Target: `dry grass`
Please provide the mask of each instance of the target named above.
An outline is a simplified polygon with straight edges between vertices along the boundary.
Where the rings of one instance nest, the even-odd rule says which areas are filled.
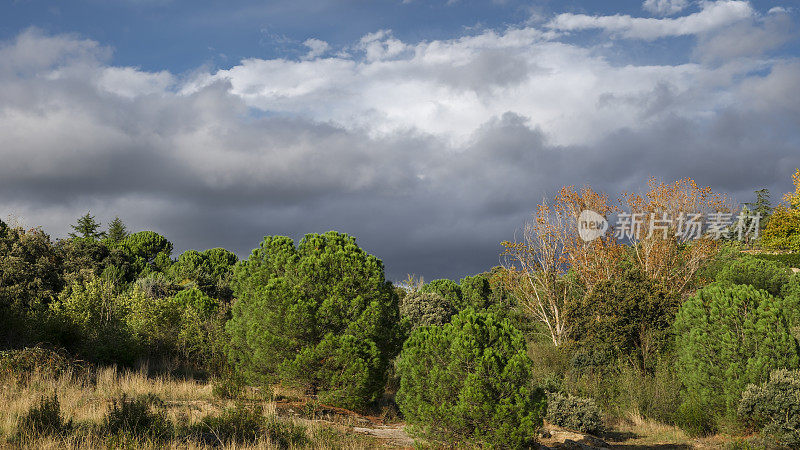
[[[39,437],[31,439],[19,446],[12,444],[6,443],[3,448],[24,448],[48,450],[55,449],[81,450],[86,449],[103,449],[110,448],[107,438],[94,435],[82,436],[72,435],[61,437]],[[266,440],[244,445],[235,443],[229,443],[224,445],[213,447],[192,442],[174,440],[167,442],[153,442],[131,441],[129,448],[153,450],[164,449],[201,449],[206,450],[211,449],[236,450],[272,450],[281,448]],[[344,436],[330,442],[321,441],[312,435],[312,442],[307,448],[326,450],[331,449],[356,450],[376,448],[380,447],[380,442],[355,436]],[[122,442],[114,447],[123,447]],[[321,438],[328,438],[327,434]]]
[[[620,446],[630,448],[668,448],[717,449],[730,448],[737,438],[724,434],[717,434],[705,437],[691,437],[681,429],[673,425],[669,425],[645,418],[635,413],[629,413],[626,419],[613,424],[613,431],[610,435],[619,437],[619,441],[615,440],[608,440]]]
[[[68,370],[56,378],[47,377],[37,373],[32,374],[29,380],[5,380],[0,387],[0,404],[4,405],[0,418],[0,433],[4,436],[13,435],[16,431],[16,424],[19,418],[38,402],[41,396],[57,393],[63,414],[77,422],[100,422],[105,414],[111,399],[125,393],[131,396],[150,394],[156,395],[170,405],[169,413],[189,412],[192,416],[214,409],[211,386],[190,380],[173,380],[163,377],[147,378],[145,370],[120,372],[114,367],[99,369],[94,380]]]
[[[160,377],[146,377],[146,370],[124,371],[112,367],[101,369],[92,377],[67,370],[58,377],[50,377],[35,373],[25,380],[5,379],[0,381],[0,448],[75,449],[123,447],[132,448],[166,448],[197,449],[209,447],[200,443],[174,438],[169,441],[152,442],[125,436],[110,437],[99,431],[112,399],[124,394],[131,397],[153,394],[165,402],[167,416],[172,422],[187,425],[197,424],[205,416],[218,413],[234,405],[233,401],[213,398],[211,383]],[[360,449],[378,447],[379,441],[353,433],[346,424],[312,422],[301,418],[280,418],[281,423],[291,422],[304,427],[308,443],[306,447],[323,449],[332,448]],[[19,432],[17,425],[20,419],[45,396],[53,395],[54,391],[58,395],[62,416],[73,421],[75,426],[70,434],[51,436],[36,436]],[[247,445],[231,443],[215,448],[236,449],[264,449],[279,448],[266,437]],[[259,404],[267,417],[276,416],[275,403],[254,396],[244,400],[249,404]]]
[[[645,418],[638,414],[633,413],[628,415],[627,420],[621,422],[614,427],[616,431],[623,434],[628,433],[633,437],[625,442],[626,444],[641,445],[685,444],[693,440],[685,432],[676,426],[664,424],[650,419]]]

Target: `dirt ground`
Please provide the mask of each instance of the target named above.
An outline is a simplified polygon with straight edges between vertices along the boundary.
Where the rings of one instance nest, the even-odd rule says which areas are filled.
[[[691,438],[676,427],[640,420],[632,420],[618,424],[600,436],[595,436],[570,430],[546,423],[538,439],[540,449],[628,449],[632,450],[645,449],[675,450],[692,449],[717,449],[729,447],[733,441],[732,437],[719,435],[703,438]],[[348,410],[322,405],[313,405],[314,411],[309,411],[309,403],[284,401],[276,403],[276,412],[280,415],[290,417],[313,417],[313,421],[347,426],[352,433],[372,437],[380,447],[395,448],[414,448],[415,439],[406,432],[405,424],[401,422],[387,423],[381,417],[361,415]]]

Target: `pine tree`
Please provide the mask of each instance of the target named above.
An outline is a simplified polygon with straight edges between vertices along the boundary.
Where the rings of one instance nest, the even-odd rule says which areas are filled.
[[[680,408],[683,415],[703,414],[710,425],[706,431],[714,431],[714,423],[735,418],[738,403],[746,386],[750,384],[759,384],[767,380],[771,371],[780,368],[796,369],[800,364],[800,356],[797,342],[792,334],[789,322],[785,314],[788,310],[784,301],[750,285],[730,285],[722,283],[709,285],[684,302],[676,318],[674,326],[676,337],[676,372],[684,387],[684,401]]]
[[[110,241],[114,243],[118,243],[125,239],[128,235],[127,227],[125,225],[119,217],[115,217],[113,221],[109,225],[107,233],[107,237]]]
[[[94,215],[93,217],[89,211],[86,214],[78,219],[76,224],[71,226],[74,232],[68,234],[71,238],[75,238],[79,237],[89,239],[97,239],[105,236],[105,232],[99,231],[101,223],[95,220]]]
[[[760,216],[759,231],[763,230],[774,208],[772,206],[770,197],[771,195],[769,190],[765,188],[753,192],[756,194],[756,198],[755,202],[748,203],[744,203],[744,205],[747,209],[747,211],[753,214],[757,214]]]
[[[318,393],[321,401],[350,409],[360,409],[382,396],[392,359],[399,353],[402,339],[397,296],[390,282],[385,280],[383,263],[357,246],[354,237],[332,231],[327,233],[306,235],[297,246],[289,237],[268,236],[248,259],[235,266],[233,288],[237,299],[226,327],[230,335],[229,358],[234,368],[249,382],[269,384],[277,380]]]
[[[452,444],[458,443],[457,447],[529,448],[545,413],[546,401],[542,391],[532,387],[531,375],[535,367],[526,352],[525,337],[506,319],[501,319],[491,313],[477,313],[470,308],[461,312],[445,325],[417,327],[406,341],[396,364],[400,385],[396,398],[398,406],[414,432],[431,441]]]

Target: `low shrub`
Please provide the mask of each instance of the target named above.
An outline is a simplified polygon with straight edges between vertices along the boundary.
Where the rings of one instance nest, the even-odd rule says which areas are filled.
[[[763,435],[779,445],[794,448],[800,447],[800,370],[791,371],[784,368],[771,372],[769,380],[760,385],[750,384],[744,392],[738,408],[738,415],[745,425],[754,429],[761,430]]]
[[[603,430],[602,418],[600,410],[592,399],[567,395],[556,392],[551,392],[547,394],[547,411],[546,420],[551,423],[562,427],[586,433],[596,434]]]
[[[233,399],[238,398],[244,388],[244,384],[239,380],[232,376],[227,376],[213,382],[212,387],[212,394],[216,397],[222,399]]]
[[[201,421],[193,425],[193,433],[200,442],[223,445],[231,443],[253,443],[260,437],[265,427],[265,419],[261,408],[248,408],[238,405],[234,408],[225,410],[221,414],[204,416]]]
[[[674,369],[674,361],[670,358],[664,357],[655,362],[652,370],[646,370],[631,362],[619,361],[604,367],[598,367],[591,370],[569,370],[564,378],[561,391],[577,396],[592,398],[605,415],[617,418],[626,418],[633,415],[668,424],[676,423],[676,405],[680,403],[680,390],[681,386]]]
[[[125,434],[157,440],[168,438],[172,433],[172,425],[166,415],[165,404],[156,396],[151,394],[132,398],[123,393],[121,397],[112,399],[112,403],[104,420],[103,427],[105,432],[112,434]]]
[[[56,393],[50,397],[42,396],[38,404],[30,408],[28,412],[19,419],[18,426],[18,432],[20,436],[31,435],[35,436],[61,434],[68,431],[72,428],[72,421],[64,421],[61,413],[60,404]]]
[[[737,260],[745,255],[742,251],[744,247],[743,243],[737,240],[731,241],[718,241],[719,245],[715,254],[704,263],[698,270],[698,279],[703,283],[709,281],[715,280],[719,272],[729,265],[733,261]]]
[[[680,392],[681,384],[674,369],[674,359],[667,357],[663,357],[656,362],[653,371],[643,370],[630,364],[624,365],[620,368],[618,379],[620,394],[617,401],[624,410],[624,414],[635,413],[645,418],[664,423],[672,424],[676,422],[676,405],[680,403]]]
[[[582,348],[575,351],[572,355],[569,362],[569,368],[573,371],[580,373],[587,373],[599,371],[603,372],[609,369],[614,364],[614,356],[610,351],[603,349]]]
[[[283,449],[293,447],[300,447],[307,443],[306,427],[287,421],[282,421],[273,416],[268,418],[265,429],[268,437],[272,444],[277,446]]]
[[[293,423],[279,420],[273,416],[265,417],[261,407],[250,408],[238,405],[234,408],[224,410],[220,415],[210,415],[205,417],[199,422],[191,427],[191,435],[200,442],[211,445],[252,444],[256,442],[261,438],[267,438],[272,444],[282,448],[301,446],[307,442],[305,427]]]
[[[536,362],[531,369],[532,378],[540,388],[548,392],[563,391],[564,378],[569,368],[570,355],[568,351],[561,346],[555,346],[550,342],[528,342],[528,355],[531,360]]]

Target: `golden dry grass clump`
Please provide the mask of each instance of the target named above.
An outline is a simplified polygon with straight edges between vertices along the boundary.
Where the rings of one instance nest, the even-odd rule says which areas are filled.
[[[219,448],[242,449],[302,448],[371,448],[377,445],[374,439],[351,433],[349,425],[308,420],[302,417],[278,417],[274,402],[253,393],[245,393],[235,400],[214,397],[212,382],[173,378],[166,376],[148,376],[146,369],[132,371],[109,367],[94,369],[66,364],[57,371],[46,364],[41,367],[17,367],[25,373],[16,373],[11,367],[0,375],[0,447],[48,449],[52,448],[81,449],[120,447],[137,448]],[[157,435],[109,431],[108,417],[114,401],[119,405],[123,398],[132,403],[139,402],[150,405],[153,415],[165,418],[170,433]],[[57,431],[28,429],[19,425],[55,395],[59,410],[55,414],[64,425]]]

